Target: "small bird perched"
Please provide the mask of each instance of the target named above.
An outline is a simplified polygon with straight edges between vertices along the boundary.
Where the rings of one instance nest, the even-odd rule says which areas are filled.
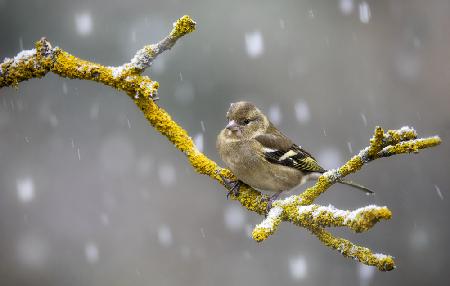
[[[227,166],[239,180],[234,182],[224,178],[224,182],[229,189],[227,197],[232,193],[237,196],[241,181],[256,189],[276,192],[268,200],[267,211],[271,208],[272,203],[283,191],[287,191],[310,180],[317,179],[325,170],[320,166],[312,155],[294,143],[276,128],[256,106],[249,102],[237,102],[231,104],[226,116],[229,124],[218,134],[216,146],[221,157]],[[342,180],[338,183],[346,184],[368,193],[374,193],[362,185]]]

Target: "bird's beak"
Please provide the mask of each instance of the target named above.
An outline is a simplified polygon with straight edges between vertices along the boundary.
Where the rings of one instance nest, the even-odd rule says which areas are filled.
[[[235,131],[239,130],[239,127],[237,123],[233,120],[231,120],[231,122],[230,120],[226,126],[226,129],[233,131]]]

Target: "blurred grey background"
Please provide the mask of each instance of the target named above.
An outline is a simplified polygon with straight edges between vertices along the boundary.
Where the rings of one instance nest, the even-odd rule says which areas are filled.
[[[236,202],[226,200],[224,189],[208,178],[195,174],[182,154],[151,128],[131,101],[124,94],[95,83],[60,78],[51,74],[42,79],[21,83],[18,89],[6,88],[0,90],[0,285],[376,285],[450,285],[448,266],[450,255],[449,205],[450,79],[450,1],[434,1],[194,1],[94,0],[90,1],[0,0],[0,57],[12,57],[23,49],[31,49],[34,42],[43,36],[74,55],[106,65],[119,65],[127,61],[145,44],[156,42],[170,31],[173,21],[185,14],[191,15],[198,23],[197,31],[181,39],[172,50],[159,57],[147,74],[161,83],[159,102],[192,136],[207,155],[216,160],[215,137],[225,123],[225,113],[231,102],[242,100],[252,101],[262,108],[282,130],[313,154],[327,168],[337,167],[367,145],[375,125],[392,129],[411,124],[424,136],[439,134],[444,142],[441,146],[413,155],[399,156],[373,162],[351,178],[376,190],[376,196],[368,197],[342,186],[335,186],[319,199],[319,203],[352,210],[369,204],[387,205],[393,212],[392,220],[380,223],[370,232],[356,235],[345,229],[333,229],[333,233],[380,252],[395,255],[398,269],[385,274],[344,257],[323,245],[305,230],[285,223],[267,242],[257,244],[249,238],[250,231],[262,218],[245,210]]]

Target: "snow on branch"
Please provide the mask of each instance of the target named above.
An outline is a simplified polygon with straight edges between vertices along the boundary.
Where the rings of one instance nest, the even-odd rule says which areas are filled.
[[[123,91],[131,98],[151,125],[164,136],[180,151],[185,154],[194,171],[208,176],[222,184],[223,178],[236,179],[230,171],[221,167],[198,150],[189,134],[171,118],[169,114],[154,102],[159,86],[157,82],[141,74],[159,54],[171,48],[179,38],[195,30],[195,22],[188,16],[184,16],[175,22],[171,33],[158,43],[145,46],[136,53],[130,62],[117,67],[110,67],[80,59],[57,47],[53,48],[48,40],[43,38],[37,42],[34,49],[21,52],[12,59],[6,58],[0,65],[0,87],[10,86],[17,87],[20,82],[33,78],[41,78],[49,72],[69,78],[95,81]],[[253,238],[259,242],[266,239],[275,232],[282,221],[291,222],[312,232],[325,245],[337,250],[345,256],[356,259],[365,264],[375,266],[382,271],[391,270],[396,266],[391,256],[374,253],[367,248],[355,245],[347,240],[335,237],[323,228],[328,227],[348,227],[356,232],[368,231],[377,221],[391,218],[391,212],[386,207],[368,206],[352,211],[339,210],[332,206],[312,205],[313,201],[335,183],[346,176],[357,171],[365,164],[373,160],[398,154],[417,152],[422,149],[438,145],[442,141],[437,136],[417,139],[417,132],[408,126],[397,130],[390,130],[385,133],[381,128],[377,127],[368,147],[363,150],[338,169],[328,171],[321,176],[313,187],[307,189],[302,194],[275,201],[272,208],[263,221],[253,229]],[[237,200],[247,209],[266,216],[267,196],[248,186],[242,185],[237,196],[231,194],[231,198]]]

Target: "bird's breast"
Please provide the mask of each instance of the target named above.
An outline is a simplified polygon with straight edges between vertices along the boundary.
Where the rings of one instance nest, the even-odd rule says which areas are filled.
[[[262,153],[260,144],[255,140],[235,140],[228,138],[220,138],[220,134],[217,143],[217,148],[222,159],[227,166],[233,173],[237,177],[246,184],[258,189],[270,191],[282,191],[289,190],[300,184],[303,173],[298,170],[284,166],[268,162]]]

